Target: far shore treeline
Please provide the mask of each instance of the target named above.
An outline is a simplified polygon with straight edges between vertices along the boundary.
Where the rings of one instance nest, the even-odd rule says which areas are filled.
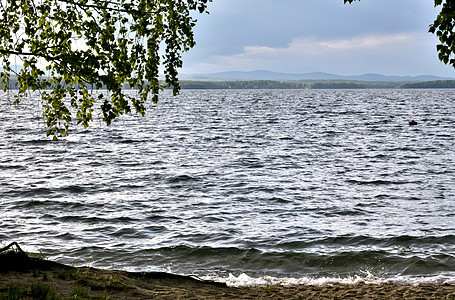
[[[455,80],[416,81],[409,82],[397,81],[380,81],[376,82],[372,81],[331,80],[246,80],[224,81],[209,81],[187,80],[181,80],[180,85],[182,89],[428,89],[455,88]],[[17,82],[13,76],[10,80],[10,89],[18,89]],[[131,89],[131,86],[125,85],[124,89]]]
[[[180,81],[181,89],[384,89],[407,88],[413,89],[416,88],[425,88],[429,89],[434,88],[455,88],[455,80],[426,81],[424,82],[379,82],[357,81],[335,80],[294,80],[286,81],[264,80],[227,81],[186,81],[184,80]]]
[[[182,89],[325,89],[329,88],[336,89],[357,89],[364,88],[363,83],[346,81],[307,81],[291,80],[287,81],[267,80],[253,80],[231,81],[188,81],[182,80],[180,83]]]

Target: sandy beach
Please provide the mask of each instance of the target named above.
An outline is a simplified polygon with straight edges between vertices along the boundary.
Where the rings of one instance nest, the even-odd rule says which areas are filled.
[[[407,285],[385,284],[378,285],[370,284],[341,285],[341,284],[317,286],[302,285],[296,286],[235,287],[229,287],[221,283],[201,281],[193,278],[165,273],[139,273],[97,269],[84,267],[78,268],[64,265],[43,259],[33,258],[19,252],[8,252],[0,256],[0,299],[455,299],[455,285],[425,285],[413,286]]]

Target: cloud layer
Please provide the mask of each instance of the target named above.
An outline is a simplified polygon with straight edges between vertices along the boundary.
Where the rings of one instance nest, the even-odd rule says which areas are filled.
[[[245,71],[264,69],[273,71],[299,73],[320,71],[348,75],[371,73],[381,73],[387,75],[416,75],[425,74],[455,76],[455,71],[438,60],[436,50],[437,39],[426,31],[436,13],[431,2],[427,0],[405,0],[398,2],[394,0],[372,0],[349,6],[342,5],[342,0],[333,1],[321,0],[311,2],[304,0],[287,0],[286,4],[277,0],[244,0],[240,2],[236,0],[214,0],[218,5],[212,15],[202,18],[196,33],[198,46],[185,56],[183,73],[207,73],[236,70]]]

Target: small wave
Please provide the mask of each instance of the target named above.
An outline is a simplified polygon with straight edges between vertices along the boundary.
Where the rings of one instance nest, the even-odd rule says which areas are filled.
[[[441,274],[455,273],[453,255],[439,253],[431,255],[422,256],[419,250],[406,249],[394,251],[368,249],[362,246],[353,248],[343,247],[344,251],[337,247],[333,248],[327,247],[314,248],[304,252],[300,250],[290,251],[265,251],[253,248],[245,249],[234,247],[195,247],[182,245],[174,247],[163,247],[135,252],[136,257],[156,258],[160,265],[173,265],[173,272],[188,274],[197,274],[203,276],[209,274],[221,275],[231,273],[236,274],[247,273],[253,276],[261,276],[265,274],[276,277],[287,276],[296,277],[300,276],[325,277],[337,276],[342,277],[357,276],[365,270],[379,276],[433,276]],[[192,242],[198,239],[208,241],[209,237],[202,234],[190,237]]]
[[[32,139],[30,140],[24,140],[19,142],[18,144],[21,145],[25,145],[25,146],[29,145],[33,146],[46,145],[52,143],[53,141],[49,139]],[[42,133],[39,133],[39,135],[42,135]]]
[[[198,177],[194,177],[187,175],[178,175],[176,176],[171,177],[167,180],[171,183],[180,183],[185,182],[198,181],[199,179]]]
[[[12,207],[15,209],[27,209],[32,208],[45,207],[49,209],[59,204],[57,201],[47,200],[24,200],[20,201],[17,201],[13,202]]]
[[[86,187],[78,185],[67,185],[69,186],[62,187],[61,190],[62,192],[66,192],[70,194],[82,194],[88,191],[88,190]]]
[[[140,143],[144,142],[142,140],[128,139],[122,139],[119,141],[117,141],[121,144],[133,144]]]
[[[56,197],[55,191],[53,189],[42,187],[28,187],[30,188],[22,189],[9,190],[5,192],[4,191],[4,195],[15,198],[29,198],[39,196],[45,196],[48,198],[52,198]],[[29,201],[30,205],[37,205],[42,204],[40,203],[45,201],[43,201]]]
[[[67,216],[62,216],[57,218],[57,220],[63,223],[72,223],[76,222],[79,223],[83,223],[91,225],[98,224],[105,224],[108,220],[103,218],[97,217],[87,217],[79,215],[65,215]]]
[[[406,246],[408,247],[414,245],[442,245],[446,244],[453,245],[455,244],[455,235],[435,236],[414,236],[404,235],[402,236],[395,237],[388,239],[388,244],[395,245]]]
[[[141,237],[142,234],[136,229],[134,228],[122,228],[112,233],[111,235],[115,237],[137,237],[135,238]]]
[[[346,209],[348,210],[340,209],[335,209],[331,211],[322,212],[322,214],[324,217],[343,216],[357,216],[365,215],[369,214],[365,211],[361,209]]]
[[[273,203],[274,202],[282,204],[291,203],[293,203],[293,200],[287,199],[281,197],[278,197],[274,196],[267,200]]]
[[[418,181],[413,181],[399,180],[395,181],[387,180],[363,180],[351,179],[346,181],[349,183],[361,185],[371,185],[375,186],[380,185],[398,185],[414,183],[421,183]]]
[[[171,221],[180,220],[180,218],[172,216],[160,215],[159,212],[164,213],[164,211],[155,211],[154,214],[150,215],[146,217],[145,218],[146,221],[158,222],[165,221]]]
[[[405,276],[381,277],[375,276],[367,272],[362,276],[358,275],[354,276],[340,277],[304,277],[296,278],[288,277],[282,278],[270,276],[252,277],[244,273],[237,276],[230,274],[226,277],[212,276],[198,276],[199,279],[224,283],[230,287],[255,286],[262,286],[281,285],[286,286],[307,285],[318,286],[334,284],[342,284],[349,285],[361,283],[370,284],[397,284],[410,285],[433,284],[442,284],[455,285],[455,274],[451,275],[440,275],[423,277]]]
[[[451,245],[455,244],[455,235],[435,236],[414,236],[406,235],[395,237],[386,237],[382,238],[360,235],[356,236],[346,235],[345,236],[325,237],[307,241],[297,241],[285,242],[275,245],[279,248],[292,249],[303,249],[316,246],[326,246],[349,247],[358,247],[362,246],[375,247],[402,247],[406,248],[413,247],[431,246],[435,247],[439,245]]]
[[[68,232],[63,232],[65,233],[59,233],[53,236],[53,238],[56,238],[61,239],[66,241],[71,240],[77,240],[78,237],[75,235]]]
[[[18,171],[22,171],[27,170],[27,167],[23,165],[11,164],[13,165],[4,164],[2,165],[0,165],[0,170],[13,170],[17,172]]]

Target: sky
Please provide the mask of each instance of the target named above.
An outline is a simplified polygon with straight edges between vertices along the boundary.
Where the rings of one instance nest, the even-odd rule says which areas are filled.
[[[433,0],[363,0],[344,5],[342,0],[213,0],[208,7],[209,14],[194,14],[198,21],[194,30],[197,45],[183,56],[184,64],[180,74],[203,74],[228,71],[244,71],[265,70],[289,73],[325,72],[341,75],[357,75],[369,73],[376,73],[386,75],[430,75],[455,77],[455,69],[440,62],[436,50],[437,38],[428,32],[428,28],[439,12],[439,8],[435,8]]]

